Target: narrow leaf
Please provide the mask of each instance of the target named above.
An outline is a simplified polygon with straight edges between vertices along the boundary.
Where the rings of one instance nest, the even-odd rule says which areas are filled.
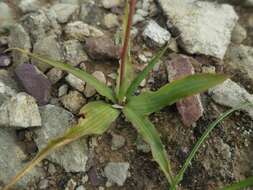
[[[141,83],[147,76],[149,73],[158,62],[167,50],[169,46],[169,44],[168,44],[164,47],[154,55],[154,57],[150,60],[148,64],[138,75],[133,81],[129,87],[127,91],[127,93],[126,97],[129,98],[133,95]]]
[[[64,135],[49,142],[47,146],[39,152],[37,156],[19,173],[18,173],[4,189],[5,190],[9,190],[19,180],[36,165],[42,160],[49,154],[53,151],[82,137],[88,135],[99,135],[106,131],[110,126],[113,121],[117,118],[119,114],[119,110],[112,108],[111,104],[107,104],[102,102],[93,102],[88,104],[83,107],[80,112],[85,118],[81,118],[76,126],[73,127],[66,131]]]
[[[159,134],[155,128],[155,127],[149,120],[146,116],[141,115],[129,107],[127,105],[123,110],[123,112],[128,120],[130,121],[137,130],[142,136],[145,141],[150,145],[152,153],[154,159],[159,165],[161,169],[164,173],[167,179],[170,184],[173,184],[173,176],[169,160],[168,160],[166,151],[163,145]]]
[[[209,135],[217,125],[234,112],[243,108],[251,105],[252,107],[252,103],[245,103],[235,108],[229,110],[224,113],[219,117],[211,124],[208,127],[201,137],[194,146],[194,147],[190,153],[182,167],[177,176],[174,184],[172,190],[176,188],[176,187],[183,178],[185,172],[191,163],[192,160],[195,156],[197,152]]]
[[[52,66],[56,68],[60,69],[72,74],[82,80],[86,82],[97,90],[98,93],[106,97],[115,103],[116,101],[115,97],[112,90],[104,84],[96,79],[95,77],[80,69],[76,68],[69,64],[63,63],[59,61],[52,60],[29,52],[25,50],[17,48],[12,48],[8,50],[15,50],[27,55],[39,61]]]
[[[219,190],[237,190],[244,189],[249,187],[253,187],[253,176],[251,177],[250,177],[244,180],[237,182],[233,183],[233,184],[228,186],[221,189]]]
[[[181,99],[195,94],[200,93],[220,83],[224,82],[228,78],[224,75],[218,74],[197,74],[195,75],[191,75],[179,80],[174,81],[164,86],[155,92],[145,92],[138,96],[134,96],[129,100],[128,105],[133,108],[138,112],[142,114],[148,115],[176,102]]]

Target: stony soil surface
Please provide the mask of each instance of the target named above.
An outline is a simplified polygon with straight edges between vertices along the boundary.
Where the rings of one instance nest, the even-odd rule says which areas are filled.
[[[92,73],[97,79],[109,86],[114,86],[118,67],[119,47],[115,42],[120,32],[124,4],[122,0],[0,0],[0,174],[0,188],[45,146],[48,140],[62,133],[76,121],[78,112],[82,106],[91,101],[104,98],[97,94],[93,87],[73,76],[15,52],[9,53],[3,52],[10,47],[17,47],[58,60],[63,61]],[[232,78],[205,93],[184,100],[151,116],[152,121],[162,135],[162,140],[168,152],[174,171],[178,171],[194,144],[210,123],[224,111],[245,101],[253,101],[253,0],[211,0],[207,1],[195,0],[138,0],[137,9],[132,30],[133,45],[132,50],[135,68],[137,72],[144,68],[148,61],[156,51],[166,43],[170,43],[170,49],[145,81],[141,85],[138,91],[155,90],[165,84],[183,76],[195,73],[227,73]],[[149,147],[130,124],[119,118],[107,133],[101,136],[84,138],[52,154],[18,183],[16,188],[20,190],[128,190],[165,190],[168,186],[165,177],[152,159]],[[253,175],[253,108],[249,107],[235,113],[219,125],[210,136],[193,161],[184,178],[179,189],[184,190],[213,190],[230,183]]]

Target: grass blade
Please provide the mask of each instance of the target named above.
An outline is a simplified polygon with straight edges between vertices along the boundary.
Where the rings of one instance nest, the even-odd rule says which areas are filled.
[[[80,69],[74,67],[69,64],[63,63],[59,61],[55,61],[50,59],[45,58],[42,56],[37,55],[29,52],[25,50],[17,48],[12,48],[8,50],[15,50],[27,55],[39,61],[52,66],[59,69],[63,70],[74,75],[80,79],[84,81],[88,84],[94,87],[97,91],[101,95],[106,97],[115,103],[116,101],[115,97],[112,90],[104,84],[96,79],[95,77]]]
[[[221,189],[219,190],[238,190],[249,187],[253,186],[253,176],[251,177],[250,177],[244,180],[237,182],[233,183],[233,184],[228,186]]]
[[[127,90],[131,83],[134,78],[134,72],[131,58],[130,53],[130,44],[131,34],[130,36],[131,30],[131,26],[136,4],[136,0],[130,0],[130,2],[126,1],[125,10],[123,21],[123,27],[122,25],[123,30],[122,37],[122,48],[121,52],[120,61],[119,73],[117,81],[116,93],[119,101],[121,103],[124,101]]]
[[[123,109],[123,112],[128,120],[130,121],[137,130],[142,136],[145,141],[150,145],[152,153],[154,159],[159,165],[161,169],[164,173],[169,183],[172,184],[174,180],[169,160],[168,160],[166,151],[164,147],[160,138],[160,136],[155,127],[149,120],[147,117],[139,114],[132,109],[127,106]]]
[[[81,118],[76,126],[71,128],[62,136],[53,140],[43,149],[38,154],[23,170],[14,177],[11,181],[3,190],[8,190],[20,179],[36,165],[42,160],[49,154],[53,151],[82,137],[88,135],[99,135],[105,132],[109,128],[111,124],[118,116],[120,112],[110,106],[112,105],[101,102],[93,102],[86,105],[81,109],[80,114],[84,115],[85,119]]]
[[[179,80],[174,81],[164,86],[155,92],[145,92],[138,96],[133,96],[127,104],[138,112],[142,114],[148,115],[161,109],[167,106],[175,103],[179,100],[186,97],[202,92],[220,83],[224,82],[227,78],[227,76],[219,74],[198,74],[194,75],[191,75]]]
[[[147,76],[149,73],[158,62],[167,50],[169,48],[169,44],[168,44],[164,47],[154,55],[154,57],[150,60],[148,64],[138,75],[134,80],[129,87],[127,91],[126,97],[129,98],[133,95],[141,83]]]
[[[227,117],[229,116],[235,111],[242,109],[242,108],[253,104],[251,103],[245,103],[235,108],[229,110],[224,113],[219,117],[211,124],[208,127],[201,137],[194,146],[194,147],[190,153],[178,174],[176,178],[175,183],[173,186],[172,190],[176,188],[176,187],[183,178],[185,172],[190,165],[192,160],[195,156],[197,152],[209,135],[215,127]]]

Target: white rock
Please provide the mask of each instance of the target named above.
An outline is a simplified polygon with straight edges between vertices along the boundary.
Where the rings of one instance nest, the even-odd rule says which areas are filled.
[[[122,2],[122,0],[103,0],[102,3],[103,7],[107,9],[108,9],[119,6]]]
[[[194,54],[203,54],[212,56],[218,58],[223,59],[225,53],[230,42],[231,34],[236,23],[238,19],[238,17],[232,6],[224,4],[223,5],[215,3],[198,1],[194,0],[158,0],[164,12],[169,18],[169,27],[172,25],[177,28],[180,33],[181,45],[182,48],[189,53]]]
[[[58,22],[60,23],[64,23],[68,22],[68,20],[76,14],[78,14],[79,8],[79,6],[78,5],[63,3],[59,3],[54,5],[51,7],[51,11],[52,10],[56,13]]]
[[[114,183],[115,183],[120,186],[124,186],[123,185],[127,178],[128,174],[129,166],[130,168],[129,163],[125,162],[119,162],[117,163],[115,162],[111,162],[107,164],[104,170],[106,176],[109,182]]]
[[[15,21],[14,18],[14,14],[10,7],[8,6],[9,5],[3,2],[0,2],[0,21],[1,19],[0,26],[0,31],[5,30],[5,29],[10,27],[14,22]]]
[[[74,88],[77,90],[81,91],[80,92],[84,91],[85,87],[85,82],[82,80],[71,74],[67,74],[69,75],[65,78],[68,83]]]
[[[249,94],[246,90],[231,80],[229,79],[222,84],[216,87],[209,90],[209,94],[211,95],[213,100],[217,103],[222,105],[234,108],[247,101],[253,103],[253,95]],[[253,106],[245,108],[244,109],[245,111],[249,113],[250,117],[253,118]]]
[[[159,46],[161,46],[163,45],[170,40],[171,36],[171,34],[165,29],[159,26],[154,20],[150,20],[146,26],[143,32],[144,39],[145,38],[147,38],[151,40],[156,44]]]
[[[41,119],[38,106],[37,107],[36,101],[33,97],[25,93],[20,93],[15,96],[11,97],[13,98],[7,100],[1,105],[0,110],[0,126],[5,127],[14,127],[21,128],[36,127],[41,126]]]

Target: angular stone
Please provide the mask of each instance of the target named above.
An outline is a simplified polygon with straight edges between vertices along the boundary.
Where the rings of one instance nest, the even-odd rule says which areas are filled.
[[[103,7],[107,9],[108,9],[119,6],[122,2],[122,0],[103,0],[102,3]]]
[[[63,85],[59,87],[58,92],[58,97],[61,97],[67,94],[68,90],[68,85],[64,84]]]
[[[74,116],[71,113],[60,107],[55,106],[51,105],[47,105],[40,108],[40,110],[42,121],[42,127],[35,131],[37,137],[35,141],[39,149],[40,150],[46,146],[49,141],[59,136],[72,126],[74,120]],[[86,172],[86,165],[88,158],[88,152],[87,148],[86,139],[81,139],[76,141],[70,144],[64,146],[49,155],[47,159],[60,165],[68,172]]]
[[[126,140],[123,136],[116,134],[112,133],[112,142],[111,149],[113,150],[117,150],[124,146],[126,141]]]
[[[25,13],[32,12],[32,11],[36,11],[42,7],[45,2],[44,0],[21,0],[18,6],[24,14]]]
[[[43,56],[44,56],[53,60],[61,60],[63,59],[63,55],[61,49],[61,47],[57,40],[55,35],[51,35],[51,36],[46,37],[36,42],[34,45],[33,53]],[[31,61],[43,72],[47,71],[49,69],[53,67],[49,65],[41,62],[34,59],[34,60]]]
[[[232,67],[233,69],[237,69],[241,71],[246,76],[253,81],[253,47],[241,45],[231,45],[228,49],[226,56],[226,58],[225,63]]]
[[[31,41],[34,43],[38,41],[39,40],[41,40],[46,37],[51,35],[55,35],[57,36],[61,34],[61,26],[57,23],[55,11],[50,11],[47,9],[42,8],[35,12],[31,12],[31,13],[25,15],[21,20],[23,25],[29,33],[31,37]]]
[[[85,48],[88,54],[92,59],[97,60],[106,60],[119,59],[119,47],[114,44],[113,40],[112,40],[106,36],[102,36],[104,37],[93,38],[89,38],[87,39],[85,44]]]
[[[1,143],[0,150],[1,154],[0,155],[0,184],[2,181],[5,185],[6,184],[20,171],[24,168],[27,163],[24,161],[28,159],[17,141],[15,131],[11,130],[3,129],[1,127],[0,132],[0,145]],[[43,170],[36,166],[35,168],[34,168],[19,180],[16,185],[15,188],[20,189],[18,190],[28,189],[30,182],[33,183],[41,177],[43,176]]]
[[[5,98],[9,98],[16,95],[19,90],[18,85],[11,75],[11,73],[5,70],[0,70],[0,95],[1,93],[4,97]],[[4,100],[0,98],[0,106],[3,101]]]
[[[114,183],[115,183],[119,186],[123,186],[123,185],[126,180],[128,175],[128,171],[130,166],[129,163],[125,162],[111,162],[107,164],[104,170],[106,176],[109,182]]]
[[[29,64],[21,64],[23,65],[19,65],[15,70],[16,75],[18,80],[23,87],[24,87],[25,91],[36,99],[39,104],[40,105],[44,105],[48,103],[50,98],[51,87],[51,83],[50,82],[44,74],[39,71],[36,67],[36,66]]]
[[[25,30],[22,25],[18,24],[15,24],[12,28],[10,33],[9,42],[9,47],[12,48],[19,48],[23,49],[27,51],[30,51],[31,47],[31,43],[29,35]],[[17,65],[30,62],[28,56],[16,51],[12,51],[13,62],[15,66],[16,65]]]
[[[41,119],[38,106],[37,107],[36,101],[33,97],[25,93],[20,93],[7,100],[1,105],[0,110],[0,127],[10,127],[23,128],[36,127],[41,126]]]
[[[84,91],[85,87],[85,85],[86,83],[82,80],[78,78],[71,74],[67,74],[69,75],[65,78],[66,80],[70,85],[71,86],[77,90],[81,92]]]
[[[209,55],[221,59],[223,59],[231,38],[231,34],[236,23],[238,19],[238,17],[232,6],[224,4],[222,5],[214,3],[190,0],[158,0],[159,3],[168,19],[168,25],[170,29],[172,25],[179,31],[181,44],[180,44],[183,49],[189,53],[194,54],[200,54]]]
[[[61,70],[56,68],[52,68],[49,72],[46,73],[48,74],[46,74],[51,83],[51,84],[55,84],[60,81],[63,77],[64,75],[64,71]]]
[[[119,23],[117,15],[110,13],[106,15],[105,14],[104,21],[104,25],[108,28],[110,29],[111,28],[119,26]]]
[[[86,100],[83,96],[82,94],[77,91],[70,91],[68,94],[61,97],[61,101],[65,108],[72,112],[72,113],[77,114],[81,108],[85,105],[86,101]]]
[[[179,101],[176,103],[177,107],[178,110],[181,116],[183,124],[187,126],[190,126],[200,118],[203,114],[203,107],[201,102],[200,95],[197,95],[189,97]],[[186,76],[191,75],[195,73],[194,68],[192,64],[194,61],[197,62],[193,58],[182,55],[178,55],[171,58],[173,59],[167,62],[167,67],[168,77],[170,82],[177,80]]]
[[[66,62],[71,64],[72,66],[76,66],[82,62],[88,61],[87,60],[88,58],[86,53],[85,52],[82,44],[77,40],[69,40],[64,42],[64,55]]]
[[[247,37],[247,33],[246,29],[241,26],[240,24],[236,24],[236,25],[232,33],[231,41],[236,44],[241,44]]]
[[[84,95],[88,98],[91,97],[96,94],[96,91],[94,87],[89,85],[90,84],[87,84],[84,91]],[[103,72],[99,71],[96,71],[91,74],[96,78],[96,79],[105,84],[106,84],[106,78]]]
[[[249,94],[245,89],[237,84],[233,81],[229,79],[224,82],[224,83],[213,88],[209,90],[209,94],[211,95],[213,100],[217,103],[222,105],[234,108],[245,102],[252,102],[253,104],[253,95]],[[253,107],[251,106],[250,106],[243,109],[244,111],[248,112],[249,116],[253,119]]]
[[[1,19],[0,26],[0,32],[4,32],[5,30],[10,28],[10,27],[15,21],[15,16],[13,10],[9,7],[7,3],[3,2],[0,2],[0,21]]]
[[[156,45],[160,47],[164,45],[165,43],[169,42],[170,38],[171,38],[171,34],[165,29],[158,25],[154,20],[150,20],[147,24],[144,30],[142,35],[146,40],[150,40],[152,41],[154,45]]]
[[[51,7],[51,11],[52,10],[56,13],[58,22],[62,24],[65,23],[67,23],[71,18],[72,17],[77,15],[79,11],[79,7],[78,5],[70,4],[59,3],[54,5]]]

